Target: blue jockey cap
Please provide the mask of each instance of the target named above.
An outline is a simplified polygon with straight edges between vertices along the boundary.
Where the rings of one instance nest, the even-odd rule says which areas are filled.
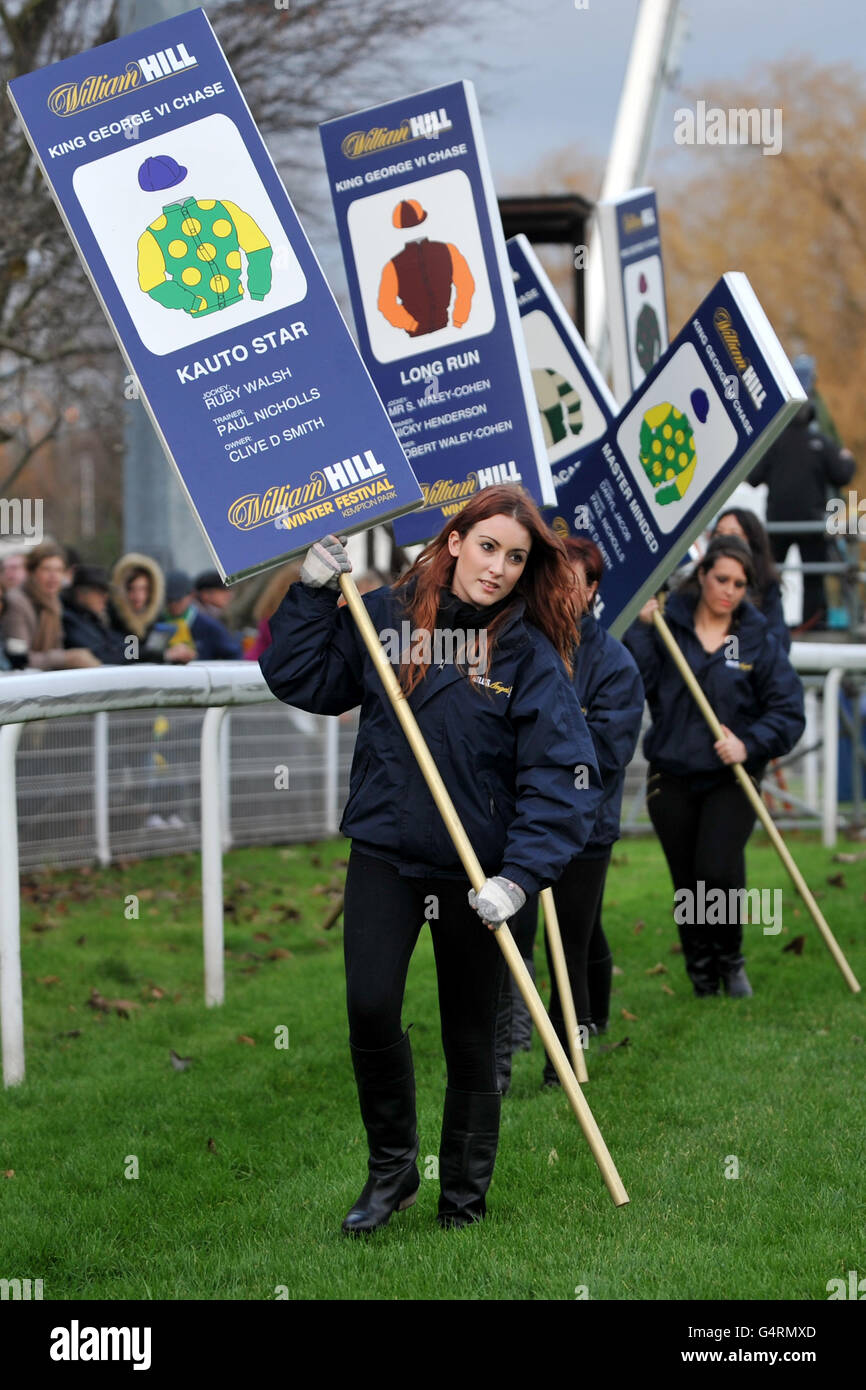
[[[188,169],[178,164],[171,156],[161,155],[145,159],[138,172],[138,181],[142,190],[148,192],[160,191],[172,187],[181,182],[187,177]]]

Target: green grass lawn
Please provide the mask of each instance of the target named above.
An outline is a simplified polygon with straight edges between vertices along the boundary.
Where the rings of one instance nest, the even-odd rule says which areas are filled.
[[[621,843],[608,878],[605,921],[618,964],[610,1034],[590,1051],[587,1097],[631,1198],[630,1205],[615,1210],[564,1096],[540,1090],[541,1048],[517,1056],[486,1223],[445,1234],[434,1223],[439,1183],[423,1179],[418,1204],[369,1241],[346,1241],[339,1223],[364,1183],[366,1158],[347,1045],[340,928],[320,930],[345,863],[347,842],[231,852],[226,858],[226,1004],[210,1011],[203,1004],[199,864],[196,855],[27,878],[22,939],[28,1079],[0,1096],[0,1277],[43,1279],[45,1299],[274,1299],[283,1288],[291,1299],[574,1299],[578,1288],[599,1299],[826,1299],[827,1281],[854,1268],[866,1276],[866,1087],[866,995],[852,996],[767,843],[755,838],[749,852],[750,885],[785,888],[784,929],[777,937],[746,928],[751,1001],[693,1001],[674,942],[668,874],[655,840]],[[425,930],[414,958],[405,1004],[417,1065],[422,1175],[437,1152],[444,1082],[431,945]],[[866,983],[866,862],[840,866],[817,843],[794,835],[788,840],[856,974]],[[137,1004],[126,1018],[87,1005],[92,990]],[[194,1060],[186,1071],[172,1069],[169,1049]],[[802,932],[807,939],[801,956],[781,949]],[[129,894],[139,897],[139,919],[124,916]],[[539,952],[539,978],[546,996],[546,968]],[[287,1027],[289,1048],[274,1046]]]

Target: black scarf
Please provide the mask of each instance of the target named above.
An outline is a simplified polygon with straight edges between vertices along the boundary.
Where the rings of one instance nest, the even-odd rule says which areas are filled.
[[[477,606],[463,601],[449,588],[443,587],[440,591],[436,625],[441,628],[472,630],[486,629],[516,598],[514,590],[504,598],[490,605]]]

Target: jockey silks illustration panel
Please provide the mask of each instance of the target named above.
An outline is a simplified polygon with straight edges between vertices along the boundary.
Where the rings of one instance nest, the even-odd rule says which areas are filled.
[[[615,635],[621,634],[683,556],[689,546],[794,415],[806,396],[745,275],[736,271],[723,276],[592,449],[582,457],[578,471],[558,492],[557,507],[548,520],[559,534],[589,535],[600,547],[607,567],[598,618]]]
[[[534,391],[556,492],[576,475],[582,458],[617,415],[616,404],[587,347],[527,239],[521,234],[508,240],[507,248],[532,375]]]
[[[616,199],[602,201],[595,208],[601,241],[614,396],[623,401],[639,386],[669,344],[664,275],[656,196],[651,188],[634,189]]]
[[[552,504],[555,498],[515,296],[472,83],[456,82],[325,123],[320,129],[360,348],[424,493],[424,508],[395,522],[395,535],[402,544],[428,539],[479,489],[496,482],[519,482],[541,503]]]
[[[418,506],[421,491],[203,10],[195,10],[10,82],[9,95],[114,332],[160,440],[178,475],[221,573],[232,580],[267,568],[303,550],[328,531],[352,532]]]

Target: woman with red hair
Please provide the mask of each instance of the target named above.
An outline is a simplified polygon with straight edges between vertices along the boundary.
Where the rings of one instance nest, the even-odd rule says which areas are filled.
[[[528,496],[512,485],[485,488],[445,526],[399,582],[364,596],[369,612],[487,878],[478,895],[473,891],[348,609],[338,607],[340,573],[352,568],[342,544],[332,535],[308,551],[300,576],[271,620],[273,644],[261,658],[262,673],[278,698],[315,712],[337,715],[360,704],[361,717],[342,829],[352,840],[345,892],[344,933],[351,1052],[369,1149],[368,1181],[342,1225],[346,1234],[370,1233],[415,1201],[419,1185],[414,1076],[409,1039],[401,1018],[407,968],[423,922],[429,920],[435,955],[447,1080],[440,1151],[439,1225],[455,1228],[482,1219],[497,1148],[501,1098],[496,1082],[495,1023],[506,964],[490,932],[514,916],[529,896],[556,880],[588,836],[601,790],[592,745],[570,677],[579,595],[564,549]]]

